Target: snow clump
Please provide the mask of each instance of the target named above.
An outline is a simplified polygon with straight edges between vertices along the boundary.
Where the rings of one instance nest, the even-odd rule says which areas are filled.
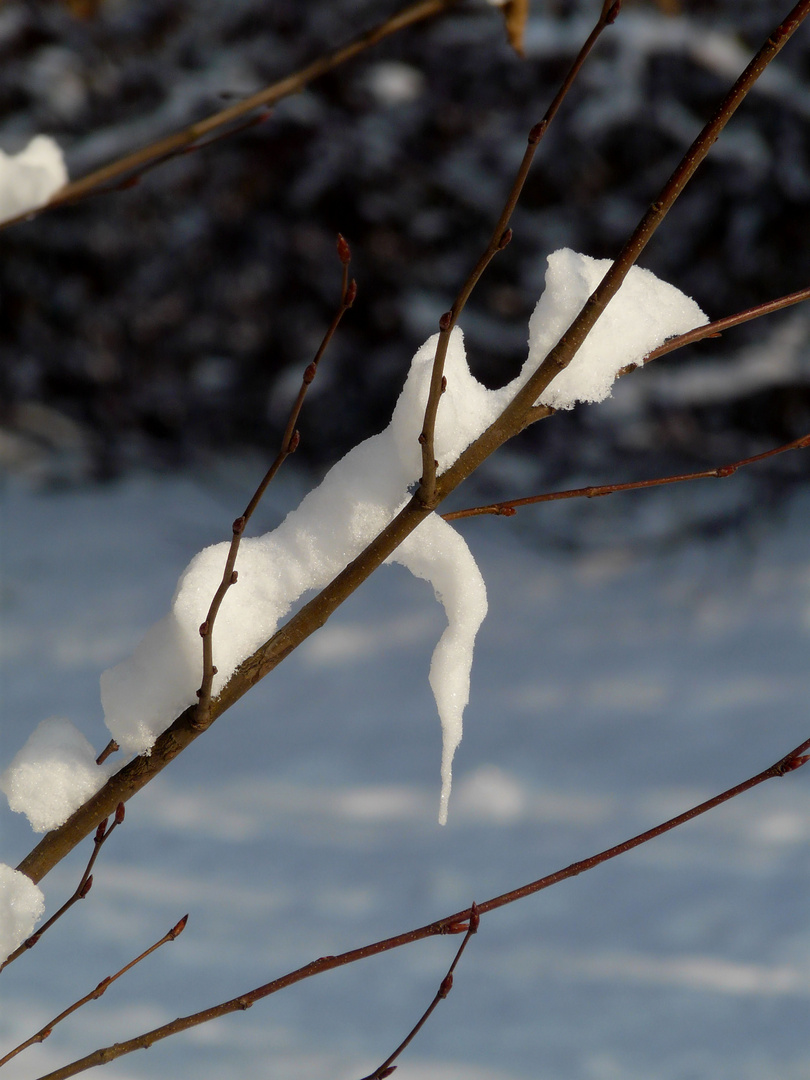
[[[44,898],[40,889],[27,876],[5,864],[0,863],[0,964],[31,935],[44,910]]]
[[[68,175],[61,149],[51,137],[37,134],[24,149],[15,155],[10,155],[0,149],[0,222],[13,218],[42,206],[62,187],[68,182]]]
[[[214,628],[215,696],[230,678],[239,664],[272,635],[292,604],[306,592],[325,587],[401,511],[422,471],[419,440],[438,334],[419,348],[387,429],[353,448],[271,534],[242,540],[237,561],[238,584],[226,594]],[[102,674],[101,693],[106,722],[114,738],[127,752],[148,753],[158,735],[195,700],[201,677],[201,641],[198,633],[222,574],[229,545],[226,541],[199,552],[180,577],[169,613],[148,631],[131,658]],[[487,608],[485,583],[464,539],[438,515],[430,515],[389,558],[431,584],[449,619],[433,655],[430,676],[443,731],[440,822],[446,821],[453,755],[462,735],[462,714],[468,700],[474,640]],[[518,377],[499,390],[488,390],[469,372],[461,329],[451,333],[444,371],[448,386],[439,403],[434,452],[442,473],[497,418],[567,329],[611,264],[564,249],[549,256],[545,290],[529,323],[529,355]],[[538,402],[566,410],[579,401],[597,402],[607,396],[618,371],[629,364],[642,362],[645,354],[669,337],[707,322],[696,303],[646,270],[633,268],[569,367],[546,388]]]
[[[35,832],[44,832],[61,825],[103,785],[109,774],[107,770],[97,765],[93,748],[81,732],[68,719],[52,718],[40,723],[0,778],[0,787],[13,811],[25,813]]]

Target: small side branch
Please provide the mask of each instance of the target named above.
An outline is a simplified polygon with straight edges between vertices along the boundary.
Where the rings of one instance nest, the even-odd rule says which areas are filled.
[[[773,449],[724,465],[701,471],[633,482],[583,487],[499,502],[452,512],[442,515],[448,521],[471,517],[488,515],[503,516],[514,516],[518,508],[534,504],[582,497],[594,498],[622,492],[639,490],[701,479],[730,477],[740,469],[791,450],[806,449],[810,444],[810,433],[797,439]]]
[[[345,953],[323,957],[251,991],[200,1012],[183,1017],[126,1041],[102,1048],[44,1076],[38,1080],[64,1080],[96,1066],[103,1064],[219,1017],[249,1008],[258,1001],[305,979],[430,937],[469,932],[470,910],[466,909],[432,923]],[[476,909],[479,916],[535,894],[563,881],[588,871],[696,818],[770,779],[781,777],[803,766],[809,759],[810,737],[768,768],[745,781],[650,829],[603,851],[478,905]]]
[[[201,685],[197,692],[198,704],[195,711],[194,724],[196,730],[204,730],[212,723],[211,708],[213,679],[217,672],[213,659],[213,631],[216,618],[226,594],[232,585],[237,584],[238,576],[235,566],[241,539],[247,524],[269,485],[287,458],[298,448],[301,434],[296,427],[306,395],[316,376],[320,362],[344,315],[353,305],[357,291],[356,281],[349,278],[350,248],[343,236],[338,233],[337,254],[342,266],[341,292],[339,305],[314,357],[305,370],[299,391],[290,413],[276,458],[261,481],[242,515],[233,521],[231,542],[222,578],[212,601],[205,619],[199,630],[203,646],[203,673]]]
[[[189,917],[187,913],[158,941],[114,974],[105,978],[90,992],[65,1009],[36,1033],[13,1049],[0,1059],[0,1067],[33,1044],[43,1042],[52,1032],[55,1026],[90,1001],[99,999],[106,991],[110,985],[151,954],[168,942],[176,939],[185,928]]]
[[[445,389],[444,368],[450,336],[472,292],[489,264],[498,252],[504,249],[513,237],[509,224],[529,173],[538,146],[568,93],[585,61],[605,28],[613,23],[620,12],[622,0],[611,0],[604,4],[601,15],[579,52],[543,118],[530,131],[525,152],[502,211],[486,248],[456,297],[450,310],[440,318],[440,333],[433,365],[430,388],[419,442],[422,449],[422,473],[418,496],[423,505],[432,509],[436,506],[436,471],[438,467],[434,447],[436,419],[441,396]]]
[[[41,928],[29,937],[0,964],[0,972],[26,951],[34,947],[46,931],[78,901],[84,899],[92,888],[93,878],[92,870],[103,845],[118,826],[123,823],[125,816],[125,807],[123,801],[117,805],[112,824],[108,827],[108,817],[100,822],[95,833],[93,851],[74,892],[62,906],[43,924]]]
[[[396,1067],[393,1063],[407,1047],[419,1032],[440,1002],[448,996],[453,987],[454,972],[471,937],[477,932],[480,922],[480,917],[477,905],[473,902],[468,914],[468,923],[465,935],[447,972],[441,982],[439,988],[430,1004],[406,1037],[387,1059],[372,1073],[361,1080],[383,1080],[394,1072]]]

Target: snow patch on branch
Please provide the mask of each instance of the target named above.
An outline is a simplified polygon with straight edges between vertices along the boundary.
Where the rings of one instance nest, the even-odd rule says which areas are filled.
[[[61,149],[51,137],[37,134],[24,149],[15,155],[10,155],[0,149],[0,223],[45,205],[55,193],[68,182],[68,175]]]
[[[237,563],[239,582],[226,594],[214,628],[215,696],[241,663],[271,637],[293,603],[307,592],[323,588],[386,527],[405,504],[421,472],[421,451],[418,443],[438,337],[434,335],[417,353],[387,429],[351,450],[273,533],[242,540]],[[168,614],[146,634],[131,658],[102,674],[101,691],[106,723],[122,749],[148,754],[159,734],[185,709],[194,704],[201,679],[201,645],[199,630],[222,575],[229,544],[224,542],[199,552],[181,576]],[[485,584],[464,539],[435,514],[422,523],[389,558],[431,583],[449,622],[434,652],[429,675],[443,730],[441,821],[446,819],[453,755],[461,738],[463,710],[468,700],[474,640],[487,609]],[[451,334],[445,365],[447,388],[439,403],[434,453],[443,472],[497,417],[567,329],[611,264],[566,249],[549,256],[545,290],[529,323],[529,357],[517,378],[499,390],[488,390],[469,372],[461,329]],[[602,401],[621,367],[642,362],[645,355],[668,337],[706,322],[706,318],[694,302],[649,272],[634,267],[570,365],[542,394],[539,402],[567,410],[579,401]]]
[[[34,832],[44,832],[61,825],[103,785],[109,774],[109,770],[96,765],[94,749],[81,732],[67,719],[51,718],[40,723],[0,778],[0,789],[6,795],[11,811],[26,813]]]
[[[0,964],[31,935],[44,910],[44,897],[38,886],[25,875],[5,864],[0,863]]]

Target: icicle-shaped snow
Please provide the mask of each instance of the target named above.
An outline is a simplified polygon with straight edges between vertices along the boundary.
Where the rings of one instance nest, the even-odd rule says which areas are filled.
[[[307,591],[323,588],[395,517],[421,473],[421,452],[418,443],[437,340],[435,335],[417,352],[388,428],[348,452],[273,533],[242,540],[238,558],[239,582],[225,597],[214,629],[215,695],[240,663],[272,635],[292,604]],[[130,752],[149,752],[156,738],[193,701],[201,678],[201,645],[198,630],[223,572],[228,544],[206,548],[191,561],[179,580],[169,613],[146,634],[131,658],[102,674],[101,691],[107,726],[121,746]],[[453,754],[461,738],[463,711],[468,699],[474,640],[487,608],[485,584],[464,539],[440,517],[427,518],[390,557],[431,583],[449,621],[433,655],[430,678],[443,730],[441,821],[446,820]],[[442,472],[493,422],[568,327],[610,265],[564,249],[549,256],[545,290],[530,321],[529,357],[517,378],[499,390],[488,391],[469,371],[460,328],[451,334],[445,366],[447,389],[439,403],[434,452]],[[634,267],[569,368],[547,388],[540,400],[561,409],[607,396],[616,373],[671,336],[707,321],[697,304],[650,273]]]

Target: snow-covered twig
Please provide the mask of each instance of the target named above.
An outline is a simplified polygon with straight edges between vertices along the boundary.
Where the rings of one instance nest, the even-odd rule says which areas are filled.
[[[44,933],[78,901],[85,898],[91,889],[93,881],[92,870],[103,845],[117,827],[122,824],[125,818],[125,805],[120,801],[115,810],[112,824],[108,826],[109,819],[105,818],[98,824],[94,840],[94,848],[74,893],[65,902],[35,933],[30,936],[0,964],[0,972],[26,951],[35,946]]]
[[[810,12],[810,0],[799,0],[787,18],[772,32],[687,152],[597,288],[555,346],[498,417],[436,478],[436,506],[488,457],[529,422],[540,397],[555,377],[567,368],[630,271],[634,263],[749,90]],[[415,494],[375,538],[338,573],[329,584],[243,661],[210,705],[211,721],[224,712],[314,632],[381,565],[432,512]],[[17,867],[36,883],[93,829],[98,819],[141,789],[200,734],[195,726],[196,706],[190,706],[156,739],[149,754],[140,755],[122,769],[64,824],[45,836],[38,846]]]
[[[455,511],[443,515],[445,520],[450,521],[471,517],[488,515],[503,516],[513,516],[520,507],[541,503],[576,498],[594,498],[621,492],[626,492],[709,478],[727,478],[743,468],[788,451],[810,447],[810,433],[770,450],[724,465],[701,471],[632,482],[590,486],[520,498]]]
[[[305,979],[427,938],[457,933],[469,934],[472,921],[489,912],[518,901],[585,872],[628,852],[706,813],[769,780],[782,777],[802,767],[809,759],[810,737],[760,773],[660,824],[599,853],[571,864],[555,872],[479,904],[418,928],[338,955],[322,957],[292,972],[220,1004],[178,1019],[128,1040],[105,1047],[43,1076],[38,1080],[65,1080],[89,1069],[116,1059],[219,1017],[248,1009],[258,1001]]]
[[[0,1060],[0,1068],[31,1045],[42,1042],[49,1037],[55,1026],[89,1002],[98,999],[104,994],[111,984],[120,978],[139,963],[165,944],[176,939],[184,930],[189,917],[187,913],[160,939],[111,976],[106,977],[91,991],[66,1008],[38,1031],[6,1054]]]
[[[480,922],[480,917],[477,905],[473,902],[470,908],[467,929],[464,937],[447,972],[441,982],[439,988],[430,1004],[405,1038],[399,1045],[374,1072],[361,1079],[364,1080],[382,1080],[391,1075],[396,1067],[392,1064],[408,1046],[419,1032],[439,1003],[447,997],[453,988],[454,973],[471,937],[477,932]]]

